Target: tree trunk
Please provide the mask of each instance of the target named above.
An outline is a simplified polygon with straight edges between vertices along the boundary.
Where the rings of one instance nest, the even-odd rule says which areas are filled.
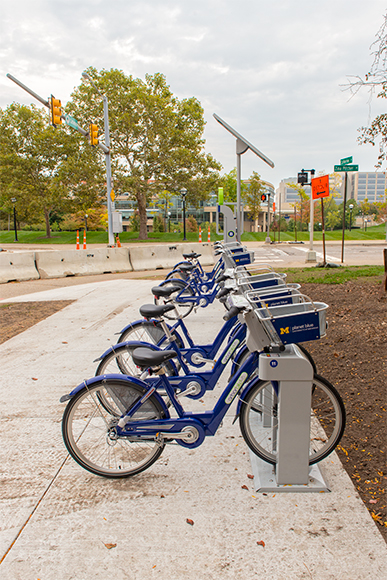
[[[146,202],[146,195],[140,192],[136,194],[137,199],[140,225],[139,234],[139,239],[148,239],[147,232],[147,225]]]
[[[47,238],[51,238],[51,230],[49,220],[49,211],[46,209],[44,209],[44,213],[46,228],[46,236]]]

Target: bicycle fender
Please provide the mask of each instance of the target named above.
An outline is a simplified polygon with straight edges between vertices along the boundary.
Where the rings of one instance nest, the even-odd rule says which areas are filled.
[[[79,391],[88,386],[90,386],[97,382],[103,381],[106,377],[120,381],[124,383],[126,382],[133,383],[141,387],[146,391],[150,391],[154,388],[152,384],[148,384],[140,379],[133,377],[127,377],[121,374],[111,374],[107,375],[102,375],[94,377],[90,379],[85,380],[71,391],[69,394],[65,395],[60,398],[60,402],[66,402],[76,395]],[[169,418],[169,412],[163,398],[159,394],[155,389],[151,396],[155,397],[161,405],[165,414],[165,418]]]
[[[235,416],[234,423],[236,420],[239,416],[244,399],[247,394],[250,390],[252,388],[259,382],[262,380],[258,377],[255,377],[251,382],[250,381],[246,387],[245,387],[240,395]],[[276,391],[278,392],[278,382],[276,381],[272,381],[273,386],[274,386]]]
[[[125,326],[120,332],[116,333],[121,335],[122,333],[130,328],[131,328],[135,325],[142,324],[144,321],[144,319],[140,319],[135,321],[134,321]],[[155,319],[151,319],[152,322]]]
[[[243,402],[245,397],[252,387],[253,387],[261,380],[259,377],[255,377],[252,381],[248,383],[239,396],[239,398],[237,406],[236,413],[234,421],[234,423],[239,416]]]
[[[141,325],[145,322],[143,317],[142,319],[140,319],[130,323],[123,328],[120,332],[114,334],[119,335],[120,335],[127,330],[132,328],[136,325]],[[153,318],[150,319],[146,321],[152,323],[153,323],[157,326],[161,322],[157,319]],[[169,329],[172,329],[172,326],[164,321],[167,325]]]
[[[115,352],[121,347],[133,346],[142,347],[147,347],[151,348],[155,350],[164,350],[152,343],[148,343],[143,341],[126,341],[124,342],[113,345],[107,350],[99,357],[92,362],[96,362],[101,360],[107,355],[113,352]]]
[[[245,356],[246,352],[250,352],[249,351],[246,345],[247,344],[242,344],[242,346],[237,351],[233,360],[231,371],[231,375],[235,374],[239,368],[240,364],[240,360]]]

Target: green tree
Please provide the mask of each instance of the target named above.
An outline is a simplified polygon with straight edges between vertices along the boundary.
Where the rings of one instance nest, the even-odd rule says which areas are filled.
[[[5,208],[10,206],[12,197],[17,198],[17,211],[20,220],[27,222],[36,219],[43,214],[46,226],[46,234],[49,238],[51,234],[50,221],[50,215],[53,211],[58,212],[65,210],[67,194],[59,176],[61,166],[70,154],[71,148],[71,142],[66,139],[66,135],[60,131],[56,131],[48,125],[48,116],[40,109],[32,105],[30,107],[14,103],[0,112],[0,179],[2,204]]]
[[[377,98],[387,99],[387,11],[383,17],[383,22],[376,35],[376,40],[371,46],[371,53],[373,56],[373,61],[369,71],[363,76],[353,75],[349,77],[349,82],[343,88],[355,94],[361,89],[365,87],[369,90],[370,102],[376,93]],[[376,167],[380,169],[387,156],[387,114],[383,113],[376,116],[368,127],[361,127],[359,130],[360,134],[358,141],[363,144],[370,144],[374,146],[378,144],[379,153],[378,154]]]
[[[0,110],[0,180],[2,205],[10,211],[12,197],[17,198],[17,211],[19,220],[28,223],[34,223],[44,217],[47,237],[51,237],[52,216],[66,213],[79,209],[87,210],[95,205],[99,205],[96,176],[100,173],[98,166],[83,146],[79,138],[64,127],[56,129],[49,125],[47,112],[41,108],[14,103],[4,110]],[[99,184],[103,183],[99,175]]]
[[[248,207],[248,212],[251,219],[256,220],[258,217],[261,210],[261,195],[265,193],[266,189],[260,175],[254,171],[249,179],[249,183],[244,190],[243,201]]]
[[[300,230],[303,231],[303,225],[304,221],[308,222],[310,214],[310,197],[306,194],[305,189],[303,186],[297,183],[291,183],[293,182],[285,184],[290,188],[295,190],[299,196],[299,200],[294,204],[291,205],[296,208],[296,212],[299,216]]]
[[[137,202],[140,224],[139,238],[147,239],[146,219],[146,208],[152,198],[164,191],[179,191],[183,186],[188,190],[187,201],[194,199],[198,191],[197,185],[214,180],[220,167],[211,155],[207,155],[203,152],[204,144],[203,136],[204,126],[203,109],[195,97],[179,100],[174,97],[163,74],[146,75],[145,80],[136,79],[116,69],[98,71],[90,67],[87,71],[99,91],[107,96],[109,105],[109,114],[113,177],[116,191],[128,191]],[[101,97],[89,83],[83,82],[72,94],[72,100],[67,109],[85,124],[92,121],[102,126],[103,113]]]
[[[237,200],[237,171],[234,167],[230,172],[225,174],[220,178],[218,183],[219,187],[223,187],[224,197],[224,203],[230,202],[235,203]],[[243,199],[246,192],[246,184],[241,181],[241,198]]]

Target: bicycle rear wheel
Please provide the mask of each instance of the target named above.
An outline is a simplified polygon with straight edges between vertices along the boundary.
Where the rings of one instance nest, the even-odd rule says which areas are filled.
[[[174,279],[162,282],[159,286],[164,287],[179,286],[181,290],[175,292],[169,297],[154,298],[155,304],[166,304],[173,303],[176,309],[164,314],[165,317],[171,320],[175,320],[179,317],[185,318],[192,310],[196,302],[183,302],[180,298],[195,296],[195,292],[188,284],[181,280]]]
[[[145,320],[140,320],[133,323],[124,330],[121,334],[119,338],[118,343],[129,341],[140,341],[149,342],[156,344],[166,336],[161,326],[156,322]]]
[[[141,321],[137,321],[125,330],[122,333],[118,342],[135,341],[139,341],[151,343],[163,346],[167,344],[166,342],[167,338],[161,325],[158,321],[143,320]],[[171,330],[176,339],[176,344],[179,349],[184,347],[183,341],[176,331]]]
[[[85,469],[94,474],[105,477],[114,478],[124,478],[137,474],[151,466],[158,459],[165,445],[152,439],[144,439],[125,437],[116,437],[114,429],[120,417],[145,393],[145,389],[128,381],[107,379],[83,388],[70,400],[65,410],[62,421],[62,434],[66,448],[75,461]],[[159,419],[163,417],[163,410],[161,405],[155,397],[151,396],[138,410],[131,419],[137,421],[142,420],[146,421]],[[102,401],[108,401],[108,406],[104,405]]]
[[[259,381],[246,395],[241,408],[240,417],[240,426],[242,434],[249,448],[264,461],[273,464],[277,463],[277,451],[276,447],[278,428],[278,401],[276,393],[270,381]],[[339,393],[326,379],[315,374],[312,387],[311,404],[311,421],[309,463],[311,465],[320,461],[329,455],[339,443],[345,428],[345,408]]]
[[[143,372],[133,361],[132,355],[133,351],[141,345],[122,345],[108,353],[100,362],[96,371],[96,376],[119,373],[135,377],[140,377]],[[164,369],[166,374],[170,376],[177,374],[173,364],[169,361],[167,361],[161,365]],[[152,344],[148,344],[148,348],[152,348]]]

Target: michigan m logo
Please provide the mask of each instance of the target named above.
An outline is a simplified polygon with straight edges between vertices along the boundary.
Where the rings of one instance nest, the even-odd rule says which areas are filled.
[[[281,336],[283,334],[289,334],[289,327],[284,327],[286,328],[280,328],[280,332]]]

